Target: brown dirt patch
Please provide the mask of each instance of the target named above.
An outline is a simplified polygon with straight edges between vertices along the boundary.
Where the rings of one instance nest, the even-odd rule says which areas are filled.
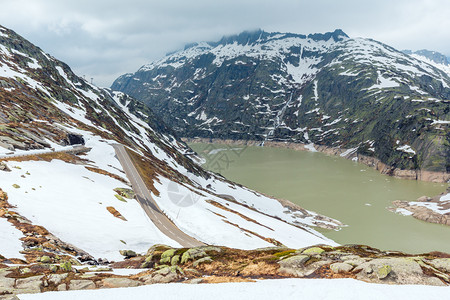
[[[127,219],[120,214],[121,213],[117,211],[114,207],[110,206],[109,205],[106,209],[115,217],[120,219],[124,221],[127,221]]]

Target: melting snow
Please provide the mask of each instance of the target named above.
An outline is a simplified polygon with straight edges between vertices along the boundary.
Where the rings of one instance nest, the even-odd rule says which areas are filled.
[[[417,153],[411,148],[412,147],[408,145],[404,145],[395,149],[401,151],[408,153],[410,153],[414,155]]]

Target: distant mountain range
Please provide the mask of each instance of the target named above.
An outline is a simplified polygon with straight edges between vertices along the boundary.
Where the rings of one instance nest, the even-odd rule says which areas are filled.
[[[450,74],[450,69],[449,58],[444,55],[444,54],[434,51],[427,50],[423,49],[425,50],[419,50],[414,52],[410,50],[403,50],[403,52],[419,60],[423,61],[436,67],[436,68],[440,69],[448,74]]]
[[[189,137],[291,142],[320,145],[334,148],[351,149],[351,153],[379,159],[393,169],[439,172],[446,174],[450,171],[449,129],[450,119],[450,78],[448,73],[436,63],[428,63],[430,57],[444,67],[446,60],[436,53],[423,51],[407,54],[372,39],[351,38],[339,29],[330,33],[303,35],[290,33],[244,32],[238,35],[226,37],[217,42],[206,42],[190,44],[184,50],[173,53],[160,60],[141,67],[138,71],[121,76],[112,84],[112,89],[130,94],[150,107],[182,136]]]
[[[441,65],[447,66],[449,65],[448,58],[443,54],[435,51],[425,50],[427,49],[423,49],[421,50],[415,51],[407,50],[403,50],[404,53],[410,55],[414,55],[421,56],[430,60],[438,64],[443,64]]]

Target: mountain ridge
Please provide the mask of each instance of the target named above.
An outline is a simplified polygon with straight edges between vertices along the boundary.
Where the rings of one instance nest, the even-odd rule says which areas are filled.
[[[218,43],[215,47],[208,43],[200,43],[142,67],[135,73],[121,76],[112,84],[112,89],[124,91],[150,106],[181,135],[188,138],[209,138],[306,143],[350,149],[356,148],[359,154],[375,157],[393,168],[405,170],[421,170],[448,173],[450,162],[448,146],[449,138],[445,133],[450,117],[446,108],[450,97],[450,77],[444,71],[375,40],[360,38],[349,38],[341,30],[320,35],[321,39],[313,39],[314,35],[303,35],[267,33],[264,39],[255,38],[264,31],[253,33],[253,44],[247,42],[246,34],[226,39],[227,44]],[[396,123],[400,122],[407,123],[399,127]],[[416,150],[402,151],[411,147]],[[387,119],[380,116],[392,116]]]

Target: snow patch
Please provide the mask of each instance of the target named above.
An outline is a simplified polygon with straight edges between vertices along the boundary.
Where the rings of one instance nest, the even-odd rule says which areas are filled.
[[[7,258],[12,258],[25,259],[24,255],[19,252],[23,251],[21,238],[25,237],[24,236],[21,231],[17,229],[9,222],[4,218],[0,218],[0,255],[1,255]]]

